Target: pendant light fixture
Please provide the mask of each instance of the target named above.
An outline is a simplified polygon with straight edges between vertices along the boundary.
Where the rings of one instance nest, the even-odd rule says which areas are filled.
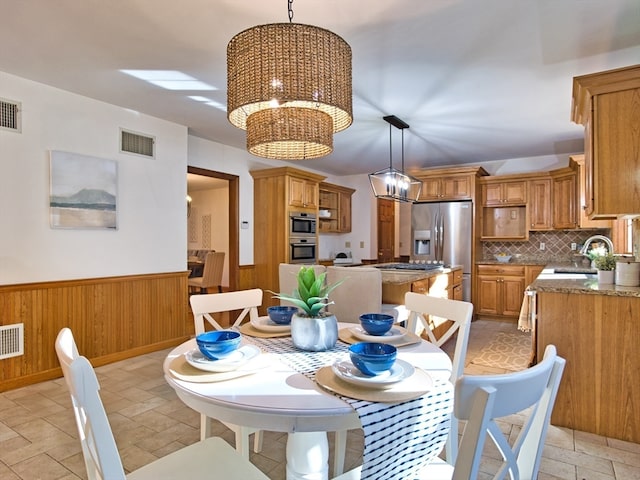
[[[413,202],[418,200],[422,185],[421,181],[411,176],[404,173],[404,130],[410,127],[409,125],[394,115],[389,115],[382,118],[389,123],[389,134],[390,156],[389,167],[378,171],[368,175],[374,195],[379,198],[388,198],[396,201]],[[392,126],[401,130],[402,136],[402,168],[400,171],[392,167]]]
[[[352,122],[352,58],[350,46],[339,36],[327,30],[315,26],[293,23],[292,0],[288,0],[289,23],[278,23],[255,26],[239,33],[231,39],[227,47],[227,105],[228,119],[234,126],[247,130],[247,150],[254,155],[270,159],[291,160],[319,158],[333,151],[333,133],[346,129]]]

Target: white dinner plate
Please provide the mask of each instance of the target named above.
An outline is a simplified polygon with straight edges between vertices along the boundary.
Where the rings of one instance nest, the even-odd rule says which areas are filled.
[[[186,361],[192,366],[198,369],[210,372],[227,372],[235,370],[247,363],[250,360],[260,354],[260,349],[252,345],[244,345],[226,357],[216,360],[209,359],[202,354],[198,348],[191,350],[185,354]]]
[[[357,338],[364,341],[371,342],[382,342],[392,340],[397,340],[403,337],[407,333],[406,329],[400,326],[396,326],[394,325],[388,332],[383,335],[371,335],[366,332],[361,326],[355,326],[351,328],[352,334]]]
[[[291,330],[290,324],[288,325],[283,325],[277,324],[270,320],[268,316],[261,316],[256,319],[251,319],[250,322],[253,327],[258,330],[266,332],[276,333],[287,332]]]
[[[355,385],[381,389],[389,387],[411,376],[415,371],[413,366],[405,361],[397,359],[390,370],[379,375],[373,376],[368,376],[364,374],[359,370],[349,361],[340,361],[333,364],[332,369],[335,375],[339,378],[347,382]]]

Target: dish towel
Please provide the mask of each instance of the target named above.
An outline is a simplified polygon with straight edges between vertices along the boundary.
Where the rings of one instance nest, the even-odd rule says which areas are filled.
[[[536,315],[536,292],[528,289],[525,289],[524,296],[518,320],[518,329],[524,332],[530,332],[535,325]]]
[[[450,382],[434,379],[434,385],[431,391],[419,398],[397,404],[371,402],[337,395],[351,405],[360,417],[364,433],[364,447],[361,480],[403,480],[411,477],[438,455],[447,440],[453,408],[453,386]],[[281,360],[295,370],[313,380],[316,372],[319,368],[343,359],[348,353],[348,345],[339,341],[332,350],[323,352],[303,352],[293,346],[290,338],[245,338],[248,342],[253,343],[264,351],[278,354]]]

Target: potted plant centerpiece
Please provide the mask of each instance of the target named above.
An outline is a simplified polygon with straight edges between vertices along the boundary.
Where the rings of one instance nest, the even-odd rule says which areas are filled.
[[[325,311],[325,307],[333,302],[328,302],[328,294],[343,282],[338,282],[332,285],[326,285],[326,273],[324,272],[316,276],[313,266],[307,267],[303,266],[297,274],[297,282],[298,286],[291,294],[281,293],[274,294],[274,298],[288,301],[302,310],[292,315],[291,322],[291,333],[293,344],[298,348],[309,351],[323,351],[334,347],[337,341],[338,335],[337,319],[333,314]]]
[[[616,262],[614,255],[610,253],[605,254],[594,257],[594,265],[597,270],[598,279],[598,283],[607,284],[614,284],[614,273]]]

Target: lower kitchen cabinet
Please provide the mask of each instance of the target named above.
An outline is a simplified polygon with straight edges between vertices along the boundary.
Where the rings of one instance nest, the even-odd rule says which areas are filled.
[[[476,302],[476,314],[481,315],[489,315],[511,317],[518,317],[522,303],[525,287],[525,266],[478,265],[476,285],[477,289]]]

